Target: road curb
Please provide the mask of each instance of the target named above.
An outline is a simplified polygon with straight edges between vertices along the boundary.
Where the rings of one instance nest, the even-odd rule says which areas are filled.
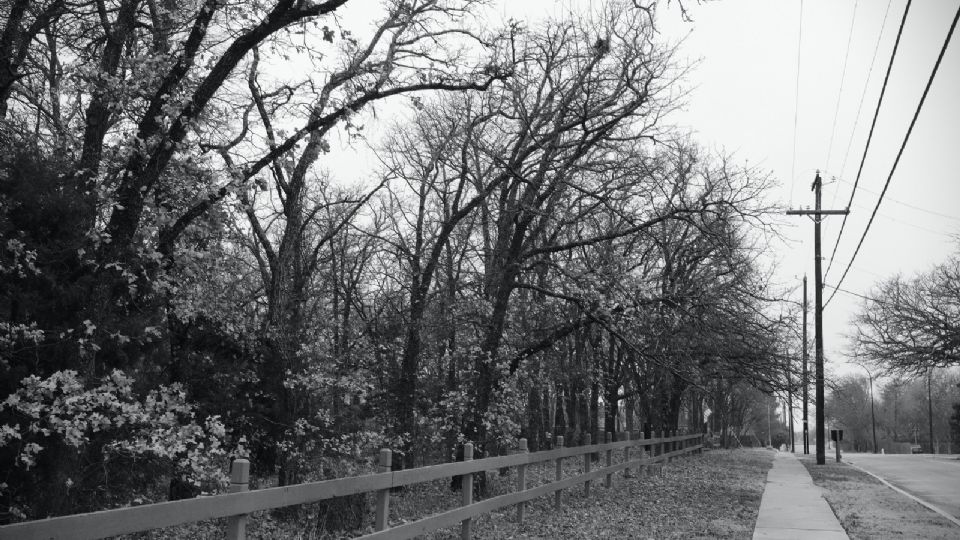
[[[960,528],[960,520],[959,520],[943,510],[895,486],[883,478],[875,474],[860,467],[854,463],[849,461],[844,461],[849,465],[873,477],[888,487],[901,494],[909,498],[940,515],[951,522]]]

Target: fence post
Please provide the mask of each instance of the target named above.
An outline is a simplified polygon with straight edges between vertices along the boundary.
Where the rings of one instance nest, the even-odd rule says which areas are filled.
[[[606,467],[612,467],[612,449],[608,448],[606,452]],[[612,488],[612,473],[607,473],[605,480],[605,488]],[[613,442],[613,434],[610,432],[606,432],[606,443],[609,444]]]
[[[626,445],[624,448],[624,462],[627,463],[630,461],[630,446]],[[631,437],[629,431],[625,431],[621,433],[621,440],[626,441],[630,441]],[[624,470],[624,478],[630,478],[630,468],[626,467]]]
[[[671,430],[667,429],[663,430],[664,441],[663,445],[663,452],[664,456],[668,456],[671,451],[672,442],[665,440],[671,437]],[[665,462],[669,462],[669,460],[665,458]]]
[[[657,458],[659,465],[657,466],[657,470],[662,477],[663,475],[663,469],[668,460],[664,456],[667,452],[667,444],[662,440],[666,439],[670,432],[664,429],[660,429],[660,447],[657,451]]]
[[[235,493],[248,491],[249,479],[249,470],[250,464],[248,460],[243,458],[238,458],[233,461],[230,474],[231,480],[229,488],[229,493]],[[247,514],[243,514],[229,517],[226,536],[226,540],[244,540],[246,537]]]
[[[663,455],[665,452],[666,444],[663,440],[665,437],[667,432],[665,430],[661,429],[659,433],[659,439],[660,441],[658,445],[658,451],[657,453],[658,457]]]
[[[560,481],[562,478],[562,458],[558,457],[556,460],[556,481]],[[559,509],[561,502],[561,490],[557,490],[555,493],[555,506]],[[556,448],[560,449],[564,448],[564,437],[559,435],[556,439]]]
[[[375,517],[375,530],[380,531],[388,527],[389,507],[389,488],[385,488],[377,491]],[[380,449],[378,473],[391,472],[392,458],[392,452],[388,449]]]
[[[473,473],[467,473],[461,476],[462,506],[469,506],[473,501]],[[469,540],[471,537],[471,531],[472,519],[468,518],[461,521],[461,540]],[[463,461],[471,461],[473,458],[473,443],[466,443],[464,446],[463,457]]]
[[[675,449],[675,441],[671,441],[666,444],[666,453],[669,455],[666,459],[666,463],[669,463],[673,461],[673,457],[669,456]],[[665,435],[669,438],[673,438],[676,430],[667,430]]]
[[[640,444],[640,458],[646,460],[653,456],[648,454],[649,449],[647,444]],[[638,475],[647,476],[649,469],[648,464],[642,464],[638,469]],[[644,432],[640,431],[638,433],[638,437],[642,442],[647,438]]]
[[[592,456],[591,452],[587,451],[584,455],[584,473],[591,473],[591,460]],[[585,483],[584,493],[585,497],[589,497],[590,493],[590,481],[588,478]],[[585,446],[591,446],[591,436],[588,432],[585,436]]]
[[[519,492],[526,490],[526,474],[527,464],[520,464],[518,467],[517,490]],[[525,503],[523,502],[519,502],[517,508],[517,517],[518,525],[522,525],[524,517]],[[528,453],[527,438],[521,438],[519,441],[519,453],[525,454]]]

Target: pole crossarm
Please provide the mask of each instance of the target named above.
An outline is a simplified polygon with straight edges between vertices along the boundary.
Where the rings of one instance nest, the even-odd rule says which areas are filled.
[[[811,215],[815,216],[820,215],[849,215],[849,209],[837,210],[811,210],[801,209],[799,210],[787,210],[785,215]]]

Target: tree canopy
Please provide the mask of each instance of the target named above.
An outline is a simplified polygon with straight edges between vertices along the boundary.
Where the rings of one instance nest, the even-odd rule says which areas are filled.
[[[210,492],[222,488],[227,458],[249,456],[257,476],[284,485],[366,469],[373,448],[395,447],[402,468],[454,459],[462,442],[473,441],[479,456],[500,454],[522,435],[535,451],[562,434],[570,444],[606,431],[705,427],[742,434],[760,395],[799,383],[781,343],[793,340],[761,259],[767,237],[769,174],[703,148],[665,119],[682,103],[683,66],[656,32],[656,8],[616,0],[589,14],[490,28],[481,23],[482,2],[471,0],[387,0],[377,9],[347,0],[226,3],[219,0],[15,0],[0,7],[0,391],[0,445],[2,522]],[[336,164],[339,153],[370,158],[372,174]],[[63,497],[41,496],[66,485]]]
[[[863,299],[860,310],[854,321],[856,329],[853,346],[859,348],[860,354],[875,361],[890,373],[902,375],[920,375],[933,368],[960,366],[960,256],[953,255],[950,259],[913,278],[895,277],[878,284],[868,297]]]

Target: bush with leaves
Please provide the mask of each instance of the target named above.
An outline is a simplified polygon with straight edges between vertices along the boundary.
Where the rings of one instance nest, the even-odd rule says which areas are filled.
[[[109,504],[113,498],[108,487],[125,474],[122,469],[137,468],[144,472],[167,472],[173,484],[183,483],[194,487],[196,491],[215,491],[226,485],[227,458],[233,453],[244,452],[242,445],[231,452],[225,445],[227,433],[219,418],[214,416],[199,420],[180,385],[160,386],[140,398],[134,391],[134,380],[120,371],[114,371],[93,385],[87,384],[75,371],[57,371],[48,378],[32,376],[23,379],[17,391],[0,403],[0,455],[7,477],[0,484],[0,493],[11,516],[18,518],[37,517],[46,513],[74,509],[59,507],[67,504],[68,494],[74,492],[71,505],[90,504],[80,502],[90,497],[77,497],[79,491]],[[30,492],[35,484],[22,481],[24,477],[46,470],[44,463],[53,460],[67,460],[76,464],[73,475],[57,479],[66,494],[51,501]],[[146,474],[145,479],[154,478],[153,482],[122,483],[124,500],[147,501],[158,498],[156,479],[163,475]],[[14,491],[10,486],[24,486],[26,491]],[[20,476],[19,481],[7,483],[11,476]],[[99,482],[99,488],[88,487]]]

